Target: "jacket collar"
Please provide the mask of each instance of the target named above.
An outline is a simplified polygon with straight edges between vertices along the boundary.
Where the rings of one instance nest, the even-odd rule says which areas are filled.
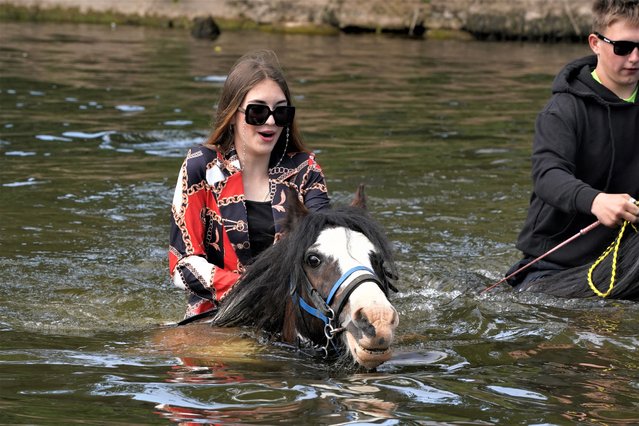
[[[224,174],[228,177],[236,173],[241,171],[241,165],[234,145],[232,145],[228,151],[224,153],[219,149],[217,149],[217,163],[218,167],[222,170]]]
[[[578,59],[566,65],[556,77],[553,83],[552,88],[553,93],[570,93],[578,97],[587,98],[592,98],[602,105],[612,105],[625,107],[632,105],[622,100],[606,87],[594,80],[591,73],[595,68],[597,64],[597,58],[594,54]]]

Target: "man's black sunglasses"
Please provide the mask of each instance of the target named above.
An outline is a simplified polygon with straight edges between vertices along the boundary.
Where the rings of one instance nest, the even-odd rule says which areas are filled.
[[[267,105],[259,104],[248,104],[245,109],[238,108],[239,111],[245,114],[245,122],[250,125],[263,125],[267,121],[269,116],[272,115],[277,126],[282,127],[292,124],[295,114],[295,107],[291,106],[279,106],[272,110]]]
[[[639,48],[639,42],[625,41],[615,41],[611,40],[596,31],[594,34],[601,40],[612,45],[614,54],[620,56],[626,56],[630,54],[635,48]]]

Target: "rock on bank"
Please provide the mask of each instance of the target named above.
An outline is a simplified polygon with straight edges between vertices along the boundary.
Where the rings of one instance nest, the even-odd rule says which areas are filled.
[[[221,22],[222,27],[231,27],[233,23],[250,23],[254,25],[293,31],[297,29],[329,29],[344,31],[368,31],[402,33],[420,35],[426,28],[436,30],[456,30],[470,33],[479,38],[514,39],[566,39],[582,37],[589,33],[591,1],[587,0],[126,0],[0,0],[0,9],[10,7],[42,12],[53,10],[66,10],[77,15],[110,14],[131,17],[130,22],[142,21],[146,18],[153,18],[155,22],[192,21],[195,17],[210,16]]]
[[[548,40],[571,39],[583,38],[590,33],[592,13],[591,12],[592,0],[432,0],[430,6],[429,15],[425,24],[430,28],[453,29],[466,31],[479,38]]]

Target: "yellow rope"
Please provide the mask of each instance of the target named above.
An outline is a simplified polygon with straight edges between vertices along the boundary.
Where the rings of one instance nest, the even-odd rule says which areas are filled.
[[[624,222],[617,237],[598,259],[593,263],[588,272],[588,285],[597,296],[605,298],[613,291],[616,276],[618,253],[619,247],[627,226],[631,222],[625,221]],[[611,276],[608,290],[604,293],[601,292],[593,282],[592,275],[595,269],[612,251],[613,255],[611,267]],[[639,232],[637,228],[632,223],[631,225],[635,232]],[[639,205],[639,201],[634,203]]]

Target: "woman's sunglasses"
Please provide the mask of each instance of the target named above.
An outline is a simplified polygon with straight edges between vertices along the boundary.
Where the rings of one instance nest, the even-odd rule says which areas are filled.
[[[279,106],[272,110],[266,105],[260,104],[248,104],[245,109],[238,108],[239,111],[245,114],[245,122],[250,125],[263,125],[268,119],[270,115],[272,115],[277,126],[282,127],[292,124],[295,114],[295,107],[291,106]]]
[[[615,41],[611,40],[596,31],[594,34],[601,40],[612,45],[614,54],[620,56],[626,56],[630,54],[635,48],[639,48],[639,42],[625,41]]]

